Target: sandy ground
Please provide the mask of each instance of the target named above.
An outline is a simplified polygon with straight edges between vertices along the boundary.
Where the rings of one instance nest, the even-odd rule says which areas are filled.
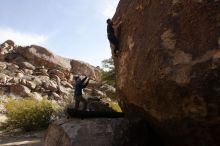
[[[19,130],[19,129],[8,132],[4,131],[1,128],[0,130],[0,146],[43,146],[43,138],[45,134],[46,130],[42,131],[32,132],[25,133]],[[5,121],[8,118],[4,115],[0,114],[0,123]]]

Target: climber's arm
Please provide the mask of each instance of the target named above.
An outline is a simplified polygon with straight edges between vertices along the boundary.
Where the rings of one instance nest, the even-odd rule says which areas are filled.
[[[90,79],[90,77],[85,84],[84,83],[83,88],[86,88],[89,83]]]
[[[83,84],[84,82],[88,77],[86,75],[81,81],[80,83]]]

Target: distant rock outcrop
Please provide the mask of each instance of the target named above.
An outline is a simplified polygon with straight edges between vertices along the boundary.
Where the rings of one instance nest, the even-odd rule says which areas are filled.
[[[119,47],[120,53],[114,59],[116,66],[116,76],[118,97],[120,98],[125,111],[134,115],[143,117],[152,124],[155,129],[163,139],[164,143],[169,146],[193,146],[197,145],[210,146],[215,146],[220,145],[220,141],[219,137],[220,133],[220,1],[216,0],[129,0],[120,0],[114,19],[121,16],[122,22],[118,37],[120,43]]]
[[[100,70],[86,63],[80,61],[64,58],[54,54],[45,48],[35,45],[23,47],[21,46],[16,46],[13,41],[9,40],[1,44],[0,47],[0,89],[4,90],[4,95],[11,94],[22,97],[34,96],[38,96],[37,99],[41,99],[40,95],[46,97],[56,100],[62,100],[68,97],[72,98],[73,94],[73,83],[74,85],[73,76],[76,75],[85,75],[95,80],[96,80],[96,88],[99,83],[101,74]]]
[[[79,61],[71,59],[64,58],[55,54],[54,54],[45,48],[39,46],[33,45],[32,46],[24,47],[17,47],[16,51],[22,56],[30,62],[36,65],[40,66],[44,66],[48,68],[59,69],[59,70],[68,71],[77,74],[83,74],[100,81],[100,74],[101,74],[100,70],[99,70],[92,66],[86,63]]]
[[[84,74],[85,75],[90,76],[98,81],[101,81],[101,73],[100,69],[99,69],[88,64],[89,63],[80,62],[76,60],[71,60],[70,64],[71,63],[72,70],[71,71],[76,74],[83,72]]]

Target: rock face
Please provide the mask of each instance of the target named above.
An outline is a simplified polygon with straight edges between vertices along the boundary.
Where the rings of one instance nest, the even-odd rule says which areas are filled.
[[[151,131],[139,120],[131,121],[121,118],[112,119],[108,118],[88,119],[83,119],[83,120],[74,118],[76,119],[62,119],[51,124],[48,130],[44,140],[44,146],[91,146],[89,145],[96,146],[128,146],[126,145],[133,146],[142,146],[151,144],[156,146],[158,144],[157,141],[153,142],[154,138],[152,135],[148,135]],[[139,127],[135,124],[140,124],[143,125]],[[136,132],[140,132],[137,136]]]
[[[120,0],[116,13],[113,20],[120,16],[123,22],[119,30],[120,54],[114,59],[116,66],[117,90],[125,110],[135,115],[140,115],[150,122],[161,136],[165,144],[177,146],[186,146],[204,145],[215,146],[220,145],[219,137],[220,133],[220,63],[220,1],[193,0],[189,1],[175,0],[140,0],[134,1]]]

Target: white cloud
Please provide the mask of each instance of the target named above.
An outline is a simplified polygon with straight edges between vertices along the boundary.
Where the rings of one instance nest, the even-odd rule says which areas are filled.
[[[26,32],[20,32],[16,30],[10,28],[4,27],[0,27],[0,42],[3,42],[9,39],[14,41],[17,45],[25,45],[38,44],[38,45],[42,44],[47,41],[49,37],[45,35],[41,34],[30,33]]]
[[[101,12],[104,17],[107,18],[112,18],[116,10],[117,5],[119,1],[120,0],[108,0],[104,1],[104,2],[102,6],[102,12]]]

